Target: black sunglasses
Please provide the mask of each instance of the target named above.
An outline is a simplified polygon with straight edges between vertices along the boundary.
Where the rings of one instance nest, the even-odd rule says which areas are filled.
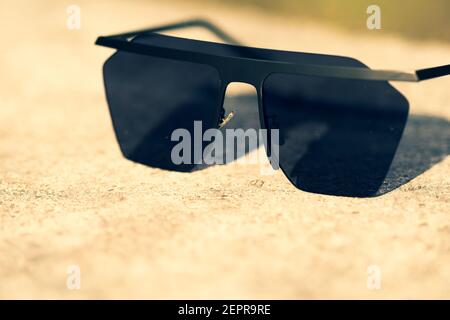
[[[171,151],[175,143],[168,138],[176,128],[185,128],[193,132],[193,121],[202,121],[202,130],[219,127],[228,120],[223,109],[224,96],[228,85],[233,82],[241,82],[253,85],[257,92],[260,127],[268,130],[279,129],[279,152],[275,155],[270,149],[270,140],[266,145],[267,155],[279,166],[290,181],[301,190],[323,194],[362,197],[377,195],[394,157],[408,117],[409,104],[403,95],[391,86],[387,81],[417,82],[450,74],[450,65],[424,69],[411,72],[372,70],[358,60],[348,57],[283,51],[246,47],[206,20],[190,20],[164,26],[98,38],[95,44],[119,50],[104,63],[103,71],[106,93],[115,132],[122,152],[126,158],[144,164],[170,170],[191,171],[195,164],[174,165],[171,159]],[[229,45],[163,35],[158,32],[193,26],[207,28]]]

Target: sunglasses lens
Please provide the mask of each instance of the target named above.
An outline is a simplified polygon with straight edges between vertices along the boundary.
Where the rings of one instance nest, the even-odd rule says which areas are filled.
[[[409,107],[407,100],[387,82],[355,80],[285,74],[271,74],[265,81],[263,87],[263,104],[266,127],[279,130],[279,165],[291,182],[298,188],[305,191],[330,195],[364,197],[377,195],[389,169],[402,135],[407,118]]]
[[[114,128],[121,150],[125,157],[133,161],[154,167],[170,170],[185,171],[192,171],[195,166],[194,161],[179,164],[172,161],[171,153],[174,146],[180,142],[180,135],[172,139],[172,134],[176,129],[180,129],[194,137],[194,121],[202,121],[200,130],[204,131],[217,125],[221,109],[220,100],[220,88],[221,82],[218,72],[212,67],[205,65],[159,58],[118,51],[105,62],[103,71],[108,103]],[[151,38],[137,37],[132,41],[144,43],[151,41]],[[190,143],[189,146],[192,156],[194,143]]]

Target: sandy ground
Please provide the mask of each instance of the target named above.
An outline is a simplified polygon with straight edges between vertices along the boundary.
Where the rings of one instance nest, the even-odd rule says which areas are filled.
[[[143,27],[198,15],[209,17],[250,45],[302,51],[349,55],[362,59],[371,67],[409,69],[449,63],[450,49],[448,44],[410,42],[386,35],[381,31],[355,35],[306,22],[249,11],[145,1],[76,1],[82,11],[81,30],[69,31],[66,27],[66,2],[1,1],[0,106],[0,298],[450,298],[450,160],[447,156],[450,149],[450,77],[419,84],[394,84],[411,102],[411,116],[390,180],[402,186],[381,197],[366,199],[341,198],[305,193],[294,188],[281,173],[270,176],[261,176],[257,165],[230,164],[189,174],[162,171],[132,163],[122,158],[113,134],[103,90],[101,66],[112,50],[93,46],[96,36]],[[67,290],[67,267],[76,264],[81,268],[81,290]],[[381,272],[381,289],[367,289],[367,267],[377,265]]]

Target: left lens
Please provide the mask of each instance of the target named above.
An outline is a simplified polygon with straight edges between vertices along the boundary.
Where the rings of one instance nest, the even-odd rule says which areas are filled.
[[[306,76],[294,74],[272,74],[265,79],[263,86],[263,105],[265,124],[270,129],[279,129],[280,141],[278,160],[281,168],[292,183],[299,189],[310,192],[331,195],[357,197],[365,197],[377,195],[378,191],[386,176],[400,140],[407,118],[409,107],[407,100],[387,82],[354,80]]]
[[[217,127],[219,117],[221,109],[221,100],[220,91],[221,81],[218,71],[209,65],[193,63],[118,51],[105,63],[103,71],[108,103],[116,136],[123,154],[127,158],[133,161],[154,167],[177,171],[191,171],[197,167],[195,156],[203,150],[204,144],[201,138],[205,130]],[[180,141],[181,137],[172,141],[172,134],[178,129],[185,130],[190,140],[185,140],[187,146],[182,153],[189,162],[179,163],[172,161],[172,150]],[[158,43],[158,37],[146,36],[140,36],[132,41],[147,44],[171,45],[169,43]],[[201,132],[195,132],[194,121],[201,121]],[[193,140],[200,136],[200,145]],[[172,40],[168,38],[166,42]]]

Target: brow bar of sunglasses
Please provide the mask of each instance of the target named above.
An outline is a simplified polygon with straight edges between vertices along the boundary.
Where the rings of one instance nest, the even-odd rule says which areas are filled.
[[[374,70],[356,67],[323,66],[298,64],[278,61],[240,57],[231,57],[217,56],[204,53],[185,50],[147,45],[128,41],[136,36],[190,27],[200,27],[208,30],[224,41],[232,45],[241,45],[241,43],[210,22],[203,19],[194,19],[161,26],[108,36],[102,36],[97,39],[96,44],[98,45],[135,53],[190,61],[195,62],[210,61],[221,59],[228,61],[239,60],[253,62],[259,62],[271,65],[276,69],[278,67],[283,67],[286,71],[291,70],[296,73],[314,76],[322,76],[340,78],[366,80],[417,82],[450,75],[450,64],[446,65],[422,69],[411,72],[396,71],[390,70]]]

